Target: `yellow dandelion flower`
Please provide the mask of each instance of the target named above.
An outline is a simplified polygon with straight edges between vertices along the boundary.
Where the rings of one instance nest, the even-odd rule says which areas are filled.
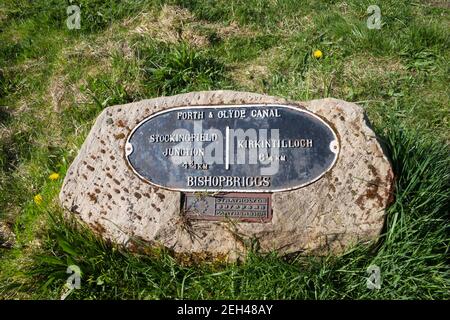
[[[59,174],[57,173],[53,173],[49,175],[49,179],[53,181],[58,179],[59,178]]]
[[[41,195],[39,194],[38,194],[34,196],[34,202],[39,205],[42,203],[43,199]]]
[[[322,51],[320,50],[316,50],[313,52],[313,56],[318,59],[322,57],[323,55]]]

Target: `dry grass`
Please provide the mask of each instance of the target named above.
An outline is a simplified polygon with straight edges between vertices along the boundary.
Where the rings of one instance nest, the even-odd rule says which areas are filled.
[[[137,17],[133,19],[133,23],[135,26],[131,33],[144,34],[164,43],[171,44],[186,42],[196,47],[202,47],[209,44],[207,37],[201,34],[198,30],[198,23],[196,22],[194,17],[188,10],[173,6],[164,5],[159,13],[151,12],[141,12]]]

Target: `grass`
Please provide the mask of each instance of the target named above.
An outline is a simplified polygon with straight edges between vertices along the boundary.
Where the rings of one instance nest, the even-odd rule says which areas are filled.
[[[223,64],[211,57],[206,56],[201,52],[193,50],[185,43],[183,43],[177,47],[172,48],[162,55],[157,51],[160,49],[152,48],[151,52],[146,52],[145,57],[146,62],[144,68],[145,78],[148,82],[149,90],[159,95],[171,95],[176,93],[187,92],[194,90],[208,90],[222,88],[226,87],[224,76],[224,68]]]
[[[149,299],[172,298],[216,299],[449,299],[450,273],[448,265],[450,172],[449,143],[449,11],[444,2],[381,1],[382,30],[369,30],[366,25],[368,1],[210,1],[206,0],[138,1],[78,1],[82,11],[81,30],[68,30],[65,26],[67,1],[7,1],[0,3],[0,220],[16,234],[16,245],[10,249],[0,249],[0,298],[60,299],[70,264],[76,264],[82,269],[82,287],[68,297],[75,299]],[[371,247],[355,247],[339,257],[279,257],[274,253],[266,256],[253,251],[244,264],[203,263],[188,265],[180,262],[164,249],[143,247],[138,253],[127,252],[98,238],[69,218],[64,218],[57,200],[63,177],[98,114],[107,106],[183,92],[213,89],[247,90],[301,100],[330,96],[360,103],[389,151],[397,178],[395,203],[389,208],[383,238]],[[380,290],[368,290],[366,286],[367,268],[375,264],[381,268],[382,285]],[[314,59],[311,54],[316,48],[324,51],[323,59]],[[33,200],[35,194],[42,194],[43,202],[38,206]],[[53,171],[62,176],[54,182],[47,179]]]

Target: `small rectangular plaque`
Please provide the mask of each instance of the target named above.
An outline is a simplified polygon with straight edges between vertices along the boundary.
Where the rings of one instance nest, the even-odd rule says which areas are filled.
[[[212,195],[206,195],[191,193],[184,194],[184,212],[187,217],[191,219],[210,220],[214,220],[223,221],[228,219],[232,219],[245,222],[270,222],[272,217],[271,198],[271,194],[255,193],[231,193]]]

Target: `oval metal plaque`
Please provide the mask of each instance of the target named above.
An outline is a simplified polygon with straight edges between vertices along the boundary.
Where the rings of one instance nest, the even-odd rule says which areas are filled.
[[[338,138],[330,126],[320,118],[312,113],[294,106],[270,104],[266,105],[203,106],[174,108],[155,113],[138,124],[129,135],[125,147],[125,156],[133,171],[144,180],[159,187],[177,191],[272,192],[296,189],[316,181],[332,168],[337,159],[339,148]]]

